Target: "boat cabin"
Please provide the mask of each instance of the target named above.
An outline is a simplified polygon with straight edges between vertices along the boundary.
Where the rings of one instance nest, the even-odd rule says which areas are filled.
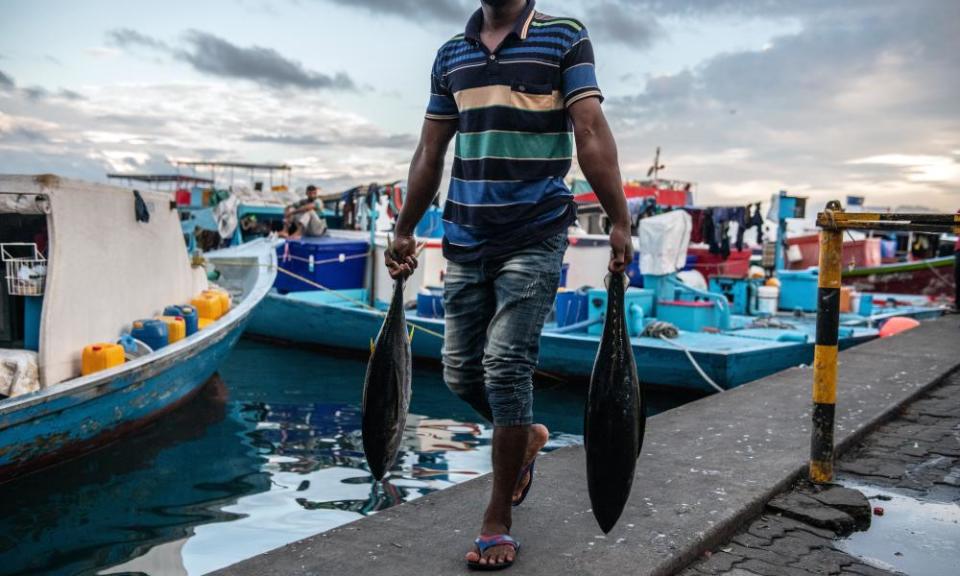
[[[165,305],[188,301],[208,286],[203,268],[192,268],[183,244],[177,212],[167,194],[84,183],[47,175],[35,176],[0,176],[0,246],[2,281],[0,285],[0,399],[36,391],[80,376],[83,347],[102,342],[115,343],[135,320],[159,314]]]

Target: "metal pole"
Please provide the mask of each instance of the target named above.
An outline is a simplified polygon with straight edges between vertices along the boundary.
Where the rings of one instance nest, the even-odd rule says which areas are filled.
[[[811,451],[809,469],[810,480],[815,483],[827,483],[833,480],[834,448],[834,428],[837,381],[838,340],[842,258],[842,229],[835,227],[824,227],[820,233],[817,321],[814,370]],[[839,202],[831,201],[827,206],[826,214],[842,212]]]

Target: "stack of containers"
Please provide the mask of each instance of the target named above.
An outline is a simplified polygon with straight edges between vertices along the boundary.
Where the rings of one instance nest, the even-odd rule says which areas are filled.
[[[230,309],[231,303],[229,294],[226,291],[217,289],[205,290],[201,295],[192,300],[191,304],[195,309],[198,316],[198,328],[203,329],[224,315]]]
[[[146,319],[134,321],[129,334],[124,334],[117,344],[107,343],[90,344],[83,349],[81,371],[83,375],[113,367],[124,362],[126,348],[135,348],[132,339],[138,340],[154,351],[185,338],[204,328],[226,314],[231,307],[231,299],[229,293],[221,289],[210,289],[193,299],[190,305],[173,305],[165,307],[162,315],[154,319]]]
[[[190,336],[198,331],[198,316],[196,308],[190,305],[172,305],[165,308],[163,312],[163,316],[171,316],[180,317],[184,320],[186,336]]]

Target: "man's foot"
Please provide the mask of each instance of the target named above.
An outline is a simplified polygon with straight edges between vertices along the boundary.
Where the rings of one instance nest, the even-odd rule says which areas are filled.
[[[471,568],[481,570],[497,570],[508,567],[515,561],[519,544],[508,535],[508,530],[504,530],[490,533],[484,531],[475,542],[475,548],[466,554],[465,559]]]
[[[529,438],[522,468],[523,472],[519,478],[512,497],[513,504],[516,505],[521,501],[525,490],[532,480],[532,463],[549,439],[549,431],[543,424],[532,424],[529,429]]]

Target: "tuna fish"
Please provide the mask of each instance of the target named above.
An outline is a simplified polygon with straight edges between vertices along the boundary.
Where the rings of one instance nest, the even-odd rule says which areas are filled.
[[[363,389],[362,412],[362,436],[364,452],[371,472],[377,480],[382,480],[394,464],[402,438],[411,396],[411,350],[403,306],[403,279],[396,282],[390,307],[380,331],[368,365]]]
[[[623,274],[612,274],[607,277],[607,308],[602,337],[590,381],[585,412],[584,428],[588,489],[594,515],[603,533],[607,533],[616,525],[629,497],[645,430],[645,407],[627,327],[624,305],[625,289],[625,278]]]

